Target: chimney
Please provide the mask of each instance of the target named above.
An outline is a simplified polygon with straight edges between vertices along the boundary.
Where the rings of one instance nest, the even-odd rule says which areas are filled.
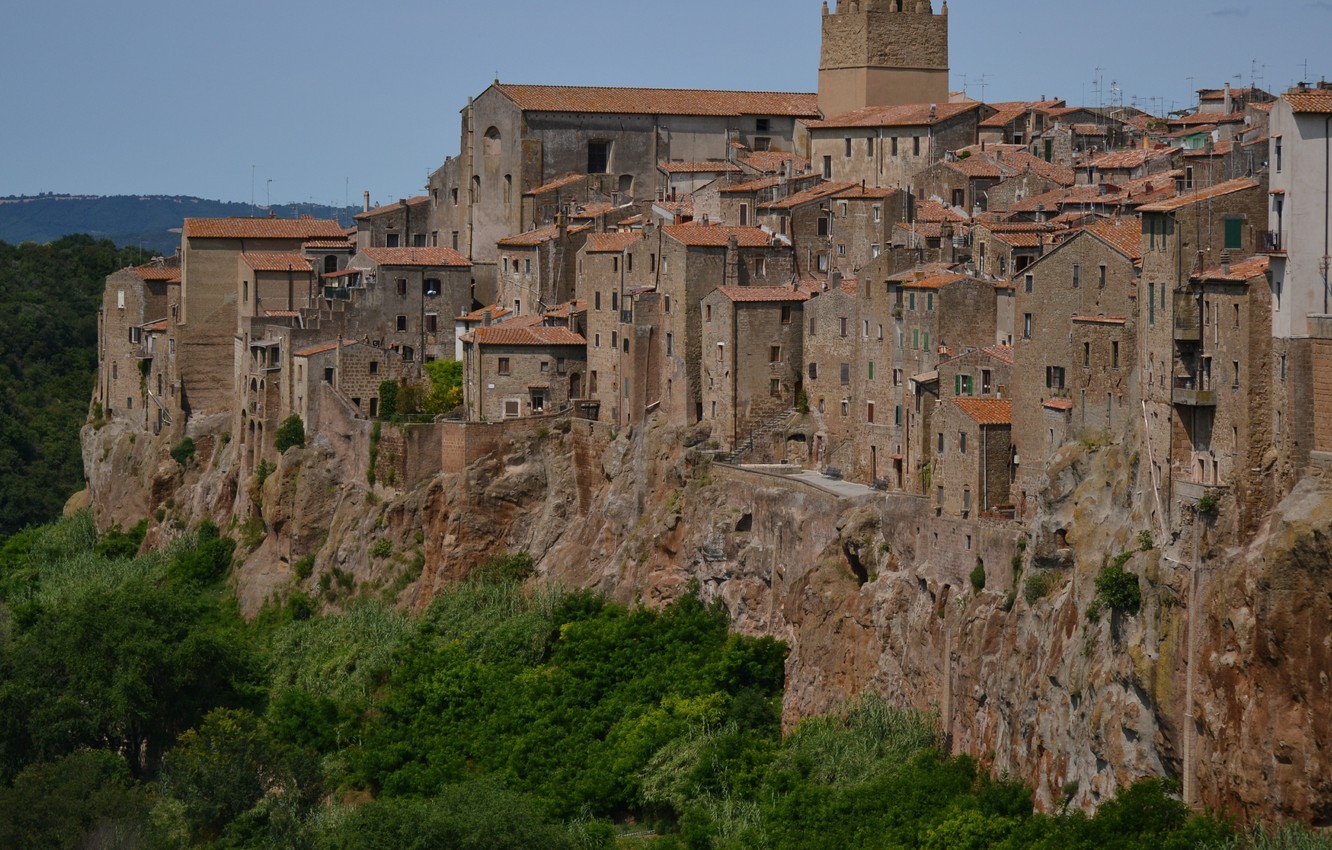
[[[488,309],[482,312],[482,327],[489,327],[492,323],[492,311]]]
[[[1223,249],[1220,256],[1222,274],[1229,277],[1231,266],[1231,254],[1229,249]]]
[[[369,212],[371,207],[370,206],[370,192],[366,189],[363,194],[363,212]]]
[[[1224,114],[1230,114],[1233,110],[1233,98],[1230,83],[1227,81],[1224,85]]]
[[[840,289],[842,284],[843,276],[841,272],[835,269],[829,276],[829,289],[832,290]]]

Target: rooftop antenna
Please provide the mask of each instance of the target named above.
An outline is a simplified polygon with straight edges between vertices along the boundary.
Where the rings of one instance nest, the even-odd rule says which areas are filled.
[[[1309,64],[1307,57],[1302,63],[1303,73],[1301,77],[1301,82],[1307,82],[1309,78],[1308,66]]]
[[[981,101],[985,102],[985,91],[989,84],[988,75],[982,74],[978,82],[981,89]]]

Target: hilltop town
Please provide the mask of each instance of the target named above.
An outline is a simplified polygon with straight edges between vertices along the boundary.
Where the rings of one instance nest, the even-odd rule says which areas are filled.
[[[153,536],[165,541],[177,502],[222,519],[261,518],[247,573],[259,596],[282,592],[298,557],[317,554],[320,568],[373,562],[352,544],[366,533],[331,498],[275,509],[274,483],[296,480],[275,437],[292,418],[330,460],[329,485],[355,491],[359,512],[383,502],[402,510],[375,528],[420,526],[427,580],[459,575],[464,556],[515,539],[549,557],[544,569],[651,599],[682,592],[688,576],[712,587],[744,629],[791,637],[789,719],[869,686],[941,712],[954,745],[1024,773],[1047,803],[1080,777],[1079,802],[1096,802],[1134,774],[1182,774],[1188,801],[1306,815],[1326,789],[1325,753],[1269,776],[1229,744],[1244,703],[1233,664],[1201,662],[1254,649],[1252,613],[1271,603],[1204,589],[1191,565],[1238,563],[1245,546],[1278,526],[1273,514],[1332,454],[1332,310],[1328,304],[1326,144],[1332,85],[1203,89],[1187,113],[1158,117],[1130,107],[1089,107],[1033,92],[1030,101],[983,103],[949,90],[949,9],[924,0],[845,0],[824,13],[818,92],[792,93],[493,84],[462,108],[458,151],[431,174],[424,194],[360,212],[354,228],[312,218],[185,219],[178,254],[109,276],[100,321],[94,430],[86,438],[91,493],[103,526],[156,515]],[[1153,618],[1125,651],[1108,630],[1095,651],[1073,636],[1104,558],[1141,547]],[[988,588],[991,622],[1051,591],[1019,576],[1082,568],[1059,603],[1002,636],[956,600]],[[920,657],[885,660],[887,639],[858,658],[833,657],[821,643],[847,639],[826,613],[840,610],[867,635],[918,636]],[[402,410],[402,397],[423,397],[436,361],[461,363],[461,403],[439,412]],[[830,558],[848,568],[849,589],[825,592],[777,573]],[[184,488],[164,450],[188,438],[213,460]],[[1059,669],[1099,684],[1115,719],[1091,718]],[[674,503],[705,464],[720,491],[691,512]],[[852,603],[862,587],[895,572],[901,582],[874,602]],[[495,490],[544,461],[544,489]],[[996,670],[1040,637],[1033,670]],[[134,434],[159,453],[123,461]],[[996,717],[987,690],[1028,721]],[[1313,670],[1317,649],[1286,649]],[[1061,693],[1053,722],[1043,712],[1051,689]],[[1077,756],[1057,754],[1093,726]],[[1290,631],[1318,617],[1301,608]],[[746,555],[751,533],[767,554]]]

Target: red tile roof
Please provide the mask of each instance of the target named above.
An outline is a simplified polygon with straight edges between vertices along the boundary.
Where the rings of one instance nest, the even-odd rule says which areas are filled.
[[[925,264],[921,270],[923,277],[932,277],[951,272],[954,264],[942,262]],[[905,283],[913,280],[917,271],[913,268],[908,268],[889,277],[888,280],[892,282]]]
[[[496,321],[508,315],[512,312],[507,308],[496,305],[491,305],[474,311],[459,318],[460,321],[469,322],[475,322],[479,323],[484,321],[484,312],[490,312],[492,321]]]
[[[303,243],[302,248],[309,250],[343,250],[353,248],[354,246],[353,242],[347,239],[333,240],[310,240]]]
[[[1071,411],[1074,406],[1073,402],[1068,399],[1051,398],[1047,399],[1042,402],[1043,407],[1050,410],[1065,412]]]
[[[528,195],[539,195],[554,191],[586,180],[586,175],[575,173],[571,173],[561,177],[554,179],[547,183],[532,189],[525,193]]]
[[[733,193],[746,193],[760,191],[778,186],[781,183],[779,177],[765,177],[719,188],[719,192],[724,194]]]
[[[693,217],[695,213],[695,206],[692,198],[688,197],[683,198],[660,200],[654,202],[654,208],[662,211],[672,216],[685,217]]]
[[[781,199],[761,205],[766,209],[791,209],[809,203],[818,201],[839,193],[859,186],[858,183],[846,181],[829,181],[819,183],[814,186]]]
[[[481,345],[532,346],[586,346],[586,340],[583,336],[573,332],[566,327],[535,326],[531,327],[513,327],[507,323],[504,325],[475,328],[463,337],[463,341]]]
[[[270,252],[248,252],[241,255],[241,259],[253,270],[259,272],[284,272],[288,271],[307,272],[313,272],[313,267],[303,255],[296,253]]]
[[[578,206],[574,210],[570,215],[570,220],[592,220],[617,208],[609,202],[602,202]]]
[[[906,288],[931,289],[938,289],[950,284],[967,279],[969,275],[958,273],[937,273],[939,274],[928,275],[918,280],[913,278],[902,282],[902,286]]]
[[[587,300],[572,300],[574,301],[565,302],[545,311],[543,317],[557,319],[568,318],[569,316],[587,312],[588,304]]]
[[[1270,265],[1268,256],[1257,256],[1237,262],[1231,263],[1227,272],[1220,265],[1214,266],[1199,274],[1192,275],[1192,279],[1210,281],[1247,282],[1257,277],[1265,275]]]
[[[997,345],[991,347],[981,348],[982,352],[995,358],[1009,365],[1013,365],[1014,361],[1013,347],[1005,345]]]
[[[1290,105],[1292,112],[1299,114],[1327,114],[1332,113],[1332,90],[1321,89],[1289,92],[1281,97]]]
[[[344,347],[349,347],[355,345],[360,344],[358,340],[340,340],[319,345],[296,352],[294,356],[303,357],[308,357],[334,350],[338,348],[340,343]]]
[[[1148,212],[1172,212],[1202,201],[1210,200],[1230,194],[1258,187],[1260,183],[1256,180],[1248,177],[1216,184],[1206,189],[1172,198],[1168,200],[1142,206],[1139,211]]]
[[[390,204],[374,208],[370,210],[362,212],[353,217],[357,220],[364,220],[376,217],[392,212],[400,212],[403,208],[403,201]],[[409,206],[417,206],[430,202],[430,196],[416,196],[404,201]]]
[[[470,267],[472,263],[455,250],[446,247],[414,248],[403,248],[366,248],[362,253],[378,265],[387,266],[435,267]]]
[[[168,319],[164,318],[159,320],[142,325],[142,330],[152,333],[163,332],[169,330],[169,323]]]
[[[1167,120],[1170,126],[1180,126],[1235,123],[1245,122],[1245,115],[1242,111],[1228,114],[1205,112],[1197,112],[1191,114]]]
[[[759,92],[674,89],[497,84],[493,87],[525,111],[647,115],[716,116],[766,115],[811,118],[818,117],[817,95],[812,93]]]
[[[967,216],[958,212],[952,208],[936,201],[930,200],[916,201],[915,208],[917,221],[928,221],[937,222],[950,221],[954,223],[964,223],[968,221]]]
[[[1011,400],[993,399],[963,398],[952,398],[953,403],[965,414],[978,424],[984,426],[1012,425],[1012,404]]]
[[[182,268],[178,265],[170,265],[164,266],[151,263],[131,269],[133,273],[145,282],[182,282]]]
[[[1028,232],[1016,232],[1002,231],[1000,232],[992,232],[992,237],[996,240],[1004,243],[1014,248],[1038,248],[1047,241],[1047,237],[1042,233]]]
[[[926,126],[951,119],[981,107],[979,102],[962,103],[914,104],[891,106],[873,106],[860,109],[824,120],[806,122],[809,129],[828,129],[857,127]]]
[[[1136,217],[1122,217],[1102,219],[1086,226],[1087,231],[1100,238],[1112,247],[1137,263],[1143,259],[1142,246],[1142,227],[1140,219]]]
[[[839,199],[857,199],[868,200],[889,198],[902,191],[896,188],[862,186],[858,185],[838,193],[835,197]]]
[[[1130,149],[1102,154],[1092,159],[1088,165],[1103,170],[1129,170],[1139,168],[1155,160],[1173,155],[1177,149],[1171,148],[1157,150]]]
[[[731,237],[735,237],[740,247],[766,247],[772,244],[772,236],[757,227],[734,227],[689,223],[685,224],[664,226],[662,230],[666,235],[690,247],[725,247]]]
[[[189,239],[297,239],[304,241],[311,239],[345,239],[346,233],[337,221],[308,218],[292,219],[268,218],[187,218],[184,222],[184,236]]]
[[[518,234],[514,234],[497,241],[499,247],[534,247],[553,240],[558,237],[558,225],[549,225],[548,226]],[[570,234],[578,233],[591,228],[590,223],[567,228]]]
[[[300,310],[265,310],[265,316],[269,318],[298,318],[300,315]]]
[[[785,164],[789,174],[808,171],[810,162],[792,153],[777,151],[749,151],[738,154],[738,161],[744,166],[766,174],[779,172]]]
[[[659,164],[658,168],[665,173],[670,174],[715,173],[740,172],[740,167],[734,163],[721,161],[697,161],[693,162],[677,161],[667,161]]]
[[[802,302],[810,299],[810,294],[804,291],[780,287],[739,287],[725,286],[717,288],[725,297],[734,302]]]
[[[620,253],[643,238],[643,234],[637,231],[593,233],[588,235],[585,249],[589,253]]]

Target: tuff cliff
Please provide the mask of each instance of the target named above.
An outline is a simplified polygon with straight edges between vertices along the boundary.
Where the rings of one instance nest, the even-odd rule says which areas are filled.
[[[1181,778],[1191,801],[1252,818],[1292,817],[1322,824],[1332,819],[1328,673],[1331,667],[1332,484],[1312,472],[1252,539],[1235,546],[1219,520],[1188,514],[1167,534],[1151,530],[1151,488],[1131,445],[1070,444],[1052,463],[1040,516],[1024,526],[993,520],[961,522],[935,517],[922,499],[812,481],[777,470],[736,469],[712,462],[705,430],[654,426],[617,432],[582,420],[552,419],[513,431],[462,473],[432,475],[411,486],[371,486],[360,443],[318,433],[259,475],[242,476],[240,452],[217,421],[191,423],[195,454],[183,468],[168,452],[180,437],[133,435],[115,425],[83,433],[93,507],[102,527],[153,518],[147,546],[159,545],[208,517],[242,541],[234,582],[244,611],[301,590],[335,608],[359,594],[387,594],[408,608],[425,606],[436,591],[493,552],[527,550],[538,558],[539,581],[599,590],[617,599],[660,605],[692,590],[724,603],[737,629],[790,642],[785,718],[789,725],[869,688],[900,704],[937,711],[951,747],[1032,783],[1043,806],[1094,805],[1137,777],[1162,773]],[[1098,573],[1112,560],[1139,577],[1141,609],[1089,618]]]

